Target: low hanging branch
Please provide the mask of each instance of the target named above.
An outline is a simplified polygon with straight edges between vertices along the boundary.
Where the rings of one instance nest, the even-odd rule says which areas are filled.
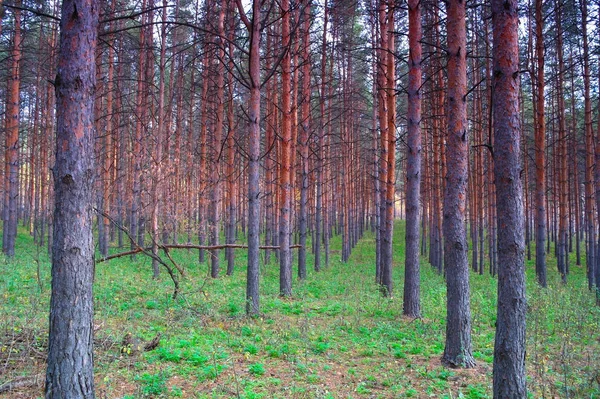
[[[106,213],[95,208],[96,212],[105,217],[117,228],[125,233],[130,241],[131,245],[135,247],[135,249],[126,253],[122,253],[117,256],[104,257],[96,261],[96,263],[100,263],[111,258],[122,257],[120,256],[130,255],[141,252],[155,260],[166,268],[173,282],[174,286],[173,299],[176,299],[179,292],[179,282],[177,276],[172,268],[157,255],[152,252],[152,248],[143,248],[138,245],[125,227],[122,226],[113,219]],[[183,269],[177,265],[177,263],[167,254],[170,260],[180,273],[183,275]]]
[[[130,234],[128,230],[117,222],[107,214],[99,209],[95,209],[96,212],[105,217],[118,229],[125,233],[134,249],[104,257],[97,259],[95,263],[97,264],[121,257],[142,253],[155,260],[166,268],[174,284],[173,299],[176,299],[179,292],[179,282],[176,274],[171,266],[170,266],[157,255],[152,252],[152,247],[140,247]],[[239,244],[207,245],[181,244],[157,244],[159,250],[163,251],[170,261],[181,275],[185,276],[184,269],[176,263],[170,254],[169,249],[194,249],[215,250],[229,248],[248,248],[248,245]],[[275,250],[280,249],[280,246],[265,246],[259,246],[260,249]],[[301,245],[291,245],[290,248],[301,248]]]

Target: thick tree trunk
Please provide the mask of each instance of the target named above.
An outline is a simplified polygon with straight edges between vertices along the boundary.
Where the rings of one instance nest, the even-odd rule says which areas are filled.
[[[475,363],[472,354],[471,331],[470,292],[469,282],[468,247],[465,225],[465,215],[468,166],[468,131],[466,105],[467,101],[466,56],[466,36],[465,3],[461,0],[449,0],[448,5],[447,27],[448,61],[447,73],[448,77],[448,125],[446,186],[444,202],[444,261],[447,285],[447,314],[446,343],[442,361],[452,367],[473,367]]]
[[[408,146],[406,200],[406,241],[405,278],[403,313],[408,316],[415,317],[420,317],[420,279],[419,246],[420,220],[419,216],[420,204],[421,168],[421,82],[422,78],[421,63],[422,52],[420,42],[422,34],[420,0],[409,0],[408,6],[409,18],[409,71],[408,94],[408,112],[407,116],[408,130]]]
[[[56,162],[54,169],[55,195],[54,227],[52,258],[52,291],[50,307],[49,346],[45,390],[47,399],[80,398],[94,399],[93,358],[93,305],[94,251],[92,232],[92,222],[94,163],[94,106],[96,65],[94,60],[99,8],[95,0],[65,0],[62,5],[61,32],[58,73],[55,82],[57,101],[57,129]]]
[[[521,178],[521,132],[519,110],[519,88],[520,84],[518,34],[518,5],[516,0],[492,0],[494,79],[494,164],[497,193],[498,252],[498,302],[494,353],[493,384],[494,398],[518,399],[527,397],[525,367],[525,331],[526,301],[525,292],[523,194]]]

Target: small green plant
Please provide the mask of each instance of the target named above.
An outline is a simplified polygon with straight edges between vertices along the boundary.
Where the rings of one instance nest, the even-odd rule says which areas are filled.
[[[250,344],[245,347],[244,348],[244,352],[249,354],[252,355],[256,355],[258,352],[258,348],[254,345]]]
[[[264,373],[265,375],[265,368],[263,364],[261,363],[254,363],[250,365],[248,369],[249,373],[256,376],[262,376]]]
[[[139,382],[141,391],[144,396],[155,396],[160,395],[166,392],[167,387],[166,382],[167,377],[165,373],[160,372],[155,374],[145,373],[140,376],[135,378],[136,381]]]

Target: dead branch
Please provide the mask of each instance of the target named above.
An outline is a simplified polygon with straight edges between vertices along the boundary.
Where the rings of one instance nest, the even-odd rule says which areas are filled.
[[[19,377],[13,380],[0,385],[0,394],[12,391],[17,389],[39,385],[42,381],[42,375],[34,375],[36,376]]]

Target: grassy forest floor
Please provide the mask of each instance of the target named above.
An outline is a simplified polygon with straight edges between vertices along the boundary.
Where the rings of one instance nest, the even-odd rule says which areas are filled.
[[[150,260],[139,255],[136,262],[127,257],[96,265],[95,289],[95,366],[97,398],[405,398],[490,398],[496,299],[496,280],[487,275],[471,275],[474,356],[478,367],[468,370],[446,369],[440,364],[445,334],[445,280],[422,262],[422,319],[413,320],[402,317],[403,254],[404,236],[402,223],[397,225],[395,238],[395,298],[382,299],[374,283],[374,239],[369,234],[359,242],[347,264],[340,262],[340,238],[334,238],[330,265],[319,273],[311,272],[305,282],[294,281],[294,299],[283,299],[278,296],[278,266],[273,256],[271,264],[262,267],[261,294],[262,317],[250,320],[244,316],[245,268],[246,258],[243,249],[237,252],[235,276],[207,279],[207,266],[197,264],[197,251],[178,250],[172,254],[186,270],[178,300],[171,300],[172,284],[164,269],[159,280],[152,280]],[[556,260],[549,258],[549,289],[541,290],[535,284],[533,261],[527,261],[528,293],[527,367],[530,398],[600,398],[600,311],[587,287],[584,267],[572,265],[567,287],[562,285],[556,271]],[[41,398],[44,374],[51,267],[46,252],[38,248],[24,231],[19,233],[15,258],[9,262],[0,258],[0,381],[22,381],[25,386],[8,393],[0,394],[0,398]],[[146,352],[137,350],[161,332],[159,348]],[[123,346],[123,338],[130,333],[132,345]]]

